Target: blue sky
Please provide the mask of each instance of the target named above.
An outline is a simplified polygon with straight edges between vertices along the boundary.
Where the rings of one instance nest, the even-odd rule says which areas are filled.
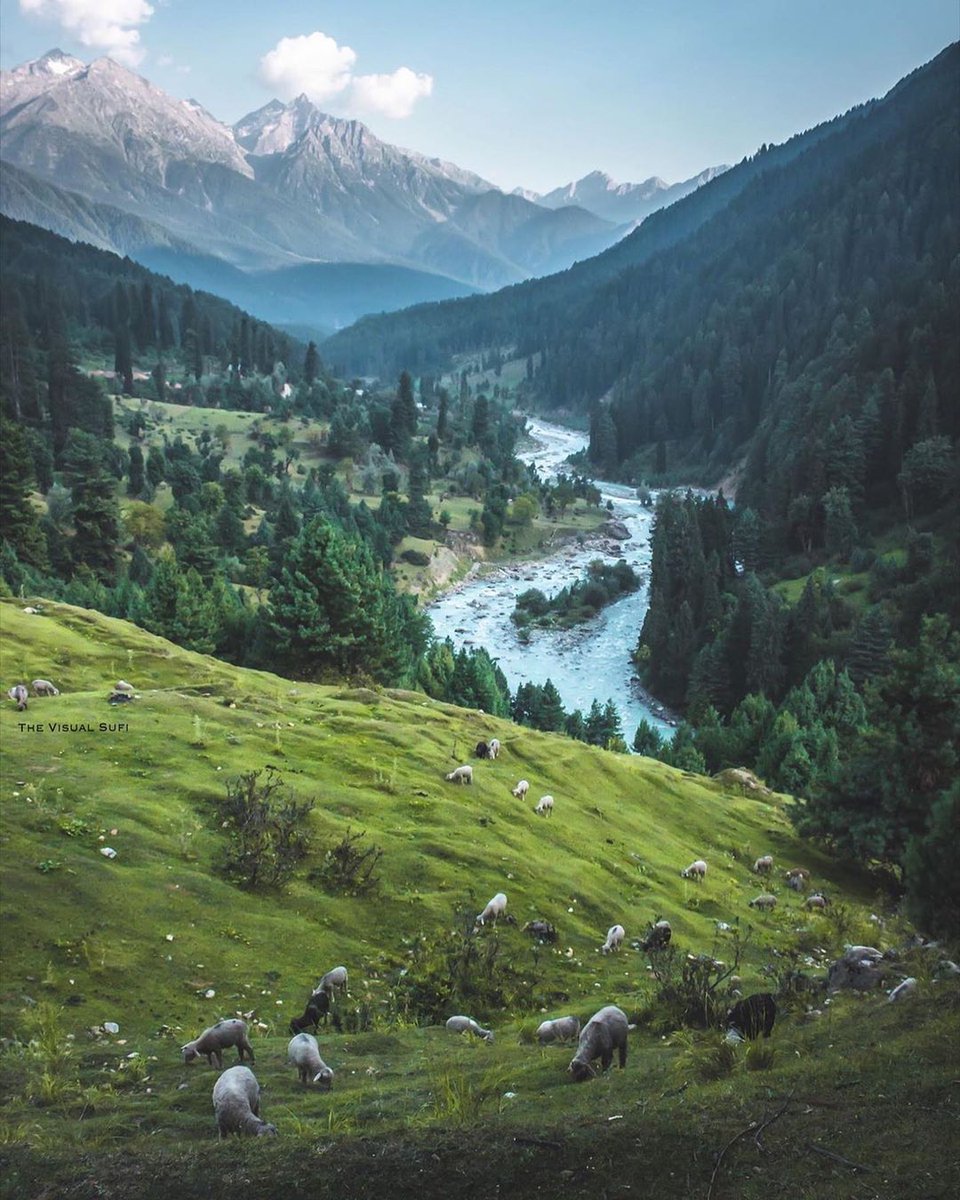
[[[108,52],[175,96],[194,98],[229,123],[279,94],[286,98],[305,87],[325,110],[362,119],[385,140],[453,161],[505,187],[552,188],[598,168],[630,182],[656,174],[673,183],[719,162],[734,163],[764,142],[778,142],[885,90],[960,36],[958,0],[576,0],[348,0],[277,0],[251,6],[240,0],[1,0],[0,65],[7,69],[57,46],[86,60]]]

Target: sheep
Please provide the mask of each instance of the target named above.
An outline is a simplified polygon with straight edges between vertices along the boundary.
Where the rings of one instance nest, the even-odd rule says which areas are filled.
[[[777,1007],[774,996],[770,993],[755,993],[739,1001],[728,1010],[724,1023],[729,1030],[734,1030],[743,1038],[753,1039],[762,1033],[764,1039],[769,1037],[776,1019]]]
[[[546,817],[551,815],[554,805],[554,800],[552,795],[543,795],[540,799],[534,810],[539,815]]]
[[[645,938],[640,944],[639,948],[644,951],[652,951],[664,949],[670,943],[672,936],[672,927],[668,921],[662,919],[655,922],[650,928]]]
[[[32,683],[32,687],[36,696],[57,696],[60,694],[59,689],[48,680],[40,679],[35,679]]]
[[[22,684],[17,684],[10,688],[7,693],[10,700],[16,703],[17,711],[25,711],[28,706],[28,692],[26,686]]]
[[[821,893],[814,893],[807,897],[805,903],[805,907],[809,910],[818,909],[822,910],[827,908],[829,904],[829,900]]]
[[[581,1082],[593,1077],[597,1074],[591,1064],[599,1056],[603,1072],[610,1068],[615,1050],[619,1052],[619,1066],[622,1070],[626,1065],[628,1023],[626,1015],[618,1006],[610,1005],[598,1011],[580,1031],[578,1049],[567,1069],[575,1082]]]
[[[607,954],[613,951],[619,951],[625,936],[625,931],[623,926],[619,924],[614,924],[608,930],[605,943],[600,948],[601,954]]]
[[[542,942],[556,943],[558,936],[555,927],[550,923],[542,919],[535,919],[525,924],[522,931],[530,934]]]
[[[214,1085],[212,1096],[220,1140],[229,1133],[246,1134],[253,1136],[275,1136],[277,1132],[276,1126],[260,1119],[260,1087],[253,1072],[245,1066],[235,1066],[223,1072]]]
[[[529,789],[530,785],[528,781],[524,779],[518,781],[516,786],[511,793],[515,798],[522,800],[524,799]]]
[[[495,926],[498,919],[506,909],[507,903],[506,893],[498,892],[488,902],[482,911],[476,916],[476,925],[481,926],[485,925],[487,921],[491,921]]]
[[[754,873],[766,875],[770,874],[773,868],[774,859],[772,855],[767,854],[758,858],[755,862],[753,868]]]
[[[580,1020],[575,1016],[567,1016],[542,1022],[537,1030],[538,1041],[541,1046],[555,1042],[571,1040],[578,1038],[580,1031]]]
[[[213,1058],[216,1057],[218,1068],[223,1069],[223,1049],[236,1045],[239,1055],[239,1062],[243,1062],[245,1052],[248,1054],[251,1062],[255,1061],[252,1047],[248,1038],[247,1024],[242,1019],[225,1019],[206,1029],[197,1038],[181,1047],[181,1051],[184,1063],[192,1063],[202,1055],[206,1055],[209,1064],[213,1066]]]
[[[798,893],[805,891],[806,883],[806,879],[804,875],[797,874],[786,879],[787,887]]]
[[[473,783],[473,768],[469,765],[462,765],[445,775],[446,781],[455,782],[464,785]]]
[[[749,902],[749,907],[764,911],[770,911],[777,906],[777,897],[770,893],[762,893]]]
[[[336,989],[346,994],[348,982],[348,973],[346,967],[341,965],[333,968],[325,973],[314,989],[314,997],[319,993],[323,993],[329,998]]]
[[[312,1025],[315,1031],[319,1028],[320,1018],[326,1025],[330,1009],[330,997],[326,991],[319,991],[311,994],[307,1002],[303,1015],[292,1019],[290,1023],[291,1033],[295,1035]]]
[[[475,756],[480,759],[488,759],[491,757],[489,744],[485,741],[481,741],[476,744],[474,752]]]
[[[798,867],[789,869],[785,873],[785,879],[790,880],[796,878],[800,878],[806,881],[809,877],[810,873],[806,868]]]
[[[133,694],[136,689],[129,683],[123,680],[119,680],[114,687],[113,691],[129,694]]]
[[[501,744],[499,740],[493,737],[488,744],[488,756],[491,760],[495,760],[498,758],[501,748]]]
[[[311,1082],[319,1085],[322,1090],[330,1090],[334,1076],[334,1071],[326,1065],[320,1056],[317,1039],[309,1033],[300,1032],[291,1039],[288,1045],[288,1059],[297,1068],[300,1081],[305,1085]]]
[[[482,1028],[480,1024],[470,1017],[462,1015],[456,1015],[449,1018],[445,1023],[448,1030],[461,1034],[469,1032],[490,1044],[494,1041],[494,1031]]]
[[[699,859],[691,863],[688,867],[681,871],[682,878],[691,878],[696,879],[699,883],[703,880],[707,871],[707,864],[703,859]]]
[[[905,979],[891,991],[888,998],[888,1002],[897,1002],[917,992],[918,982],[915,977],[910,977]]]

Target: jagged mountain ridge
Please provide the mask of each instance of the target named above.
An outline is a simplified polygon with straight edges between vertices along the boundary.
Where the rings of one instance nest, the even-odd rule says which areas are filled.
[[[577,180],[539,196],[527,193],[528,197],[546,208],[555,209],[572,205],[578,206],[616,224],[638,223],[651,213],[680,199],[730,168],[725,164],[709,168],[686,180],[671,185],[655,175],[640,183],[619,183],[603,171],[593,171]]]

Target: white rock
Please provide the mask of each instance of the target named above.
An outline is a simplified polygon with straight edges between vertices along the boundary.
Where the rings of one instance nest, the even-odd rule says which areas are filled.
[[[102,856],[109,859],[114,859],[118,856],[116,850],[107,846],[103,846],[99,851]]]
[[[105,1033],[115,1034],[119,1033],[120,1026],[115,1022],[111,1021],[103,1022],[103,1029]]]

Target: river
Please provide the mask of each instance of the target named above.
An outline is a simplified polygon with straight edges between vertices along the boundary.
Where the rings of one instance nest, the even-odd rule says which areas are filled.
[[[628,527],[630,539],[621,542],[617,556],[606,555],[596,547],[568,545],[548,558],[490,569],[482,568],[431,604],[427,610],[439,638],[450,637],[456,646],[484,647],[499,664],[513,691],[522,682],[545,683],[549,677],[557,688],[567,711],[579,709],[586,715],[594,699],[604,703],[611,698],[620,712],[624,736],[629,746],[641,717],[668,734],[675,719],[641,689],[630,660],[648,604],[652,511],[642,506],[631,487],[595,480],[605,502],[613,503],[612,516]],[[583,576],[590,561],[599,557],[612,563],[622,556],[642,577],[640,590],[603,609],[593,620],[569,630],[531,630],[529,643],[521,642],[511,618],[517,595],[534,586],[549,596]],[[561,470],[568,472],[567,456],[586,447],[587,435],[531,417],[526,428],[533,447],[517,452],[520,459],[535,466],[543,478],[554,478]]]

